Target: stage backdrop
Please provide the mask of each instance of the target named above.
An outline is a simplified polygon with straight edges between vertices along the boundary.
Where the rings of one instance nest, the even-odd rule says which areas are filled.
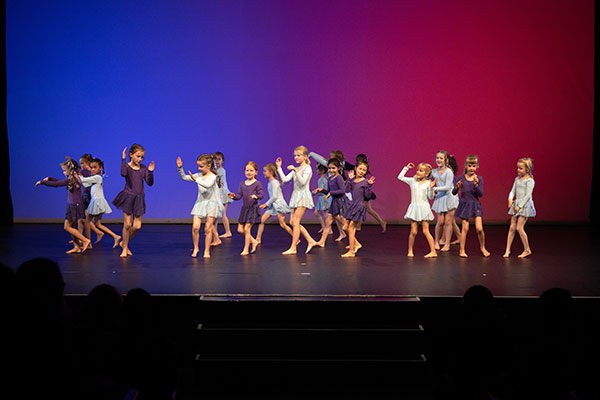
[[[105,194],[110,202],[125,184],[119,172],[122,148],[138,142],[146,148],[146,162],[156,161],[155,185],[146,189],[147,218],[187,218],[197,195],[196,185],[179,179],[175,161],[181,155],[185,168],[195,170],[198,154],[219,151],[225,155],[229,186],[233,191],[244,178],[243,165],[251,159],[261,166],[281,156],[285,165],[291,164],[294,146],[303,145],[323,155],[340,148],[352,162],[358,153],[367,153],[375,179],[373,208],[388,220],[402,220],[410,200],[409,187],[395,178],[406,163],[426,161],[433,165],[436,151],[442,148],[455,155],[462,169],[465,156],[476,153],[480,158],[479,174],[485,178],[484,220],[506,220],[508,194],[516,174],[516,159],[526,156],[534,158],[536,185],[534,195],[539,220],[584,220],[588,217],[592,163],[593,113],[594,1],[522,1],[439,0],[409,1],[294,0],[140,1],[7,1],[6,19],[9,147],[11,160],[11,186],[16,218],[64,217],[65,190],[34,186],[36,179],[62,175],[58,162],[90,152],[106,163]],[[237,201],[229,210],[229,217],[237,218],[241,204]],[[284,186],[284,195],[289,199],[292,183]],[[318,182],[314,172],[311,187]],[[121,217],[119,210],[109,216]]]

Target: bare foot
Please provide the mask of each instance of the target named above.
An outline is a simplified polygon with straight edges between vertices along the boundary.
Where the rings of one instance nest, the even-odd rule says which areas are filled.
[[[362,244],[361,244],[357,242],[356,248],[355,249],[355,253],[359,251],[358,250],[362,248]]]
[[[325,241],[319,241],[315,244],[318,246],[324,248],[325,246]]]
[[[297,253],[296,249],[293,249],[291,248],[281,253],[284,255],[295,255]]]
[[[66,252],[66,254],[81,253],[81,248],[79,247],[74,247],[74,248]]]
[[[440,250],[440,245],[439,243],[435,243],[434,246],[435,250]]]
[[[126,250],[126,256],[131,256],[132,254],[132,253],[129,249],[128,247]],[[125,250],[123,246],[123,242],[122,242],[118,245]]]
[[[522,253],[517,257],[520,258],[525,258],[532,254],[531,250],[524,250],[523,253]]]
[[[460,240],[458,239],[456,240],[451,242],[451,246],[452,245],[460,244]]]
[[[432,258],[437,257],[437,255],[436,251],[433,251],[429,253],[424,256],[426,258]]]
[[[88,248],[92,248],[91,245],[91,240],[87,239],[84,241],[83,242],[83,246],[81,250],[81,253],[85,252]]]
[[[414,257],[414,253],[411,251],[412,252],[408,252],[407,256],[410,257]]]
[[[195,256],[196,258],[199,251],[199,249],[195,248],[192,253],[191,256],[195,258]]]
[[[333,235],[333,231],[330,229],[328,233],[328,235]]]
[[[323,227],[319,230],[318,231],[317,233],[322,233],[322,232],[324,228]]]
[[[506,252],[503,256],[505,258],[509,258],[510,254],[510,252]]]
[[[94,244],[98,244],[101,240],[104,235],[104,233],[100,233],[102,234],[98,234],[97,237],[96,242],[95,240]]]
[[[484,257],[488,257],[490,256],[490,252],[488,251],[486,250],[488,249],[482,248],[481,251]]]
[[[203,258],[209,258],[211,257],[210,254],[211,253],[205,252],[203,256]]]
[[[382,225],[381,224],[382,228],[382,233],[385,233],[387,228],[387,222],[384,221]]]
[[[221,238],[227,238],[232,237],[232,234],[230,233],[225,233],[218,236]]]
[[[345,233],[344,235],[337,236],[339,237],[335,239],[335,241],[339,241],[337,242],[344,240],[346,237]]]
[[[243,250],[245,251],[241,251],[243,252],[239,254],[242,256],[245,256],[250,254],[247,250]]]
[[[261,245],[261,240],[257,240],[259,239],[255,240],[257,241],[257,245]]]
[[[220,245],[221,243],[222,245],[222,241],[220,240],[218,241],[213,241],[210,245],[210,246],[215,247]]]
[[[251,253],[254,253],[259,243],[256,239],[252,239],[251,249]]]
[[[460,258],[461,257],[466,258],[469,256],[465,253],[467,252],[463,252],[459,253]]]
[[[308,254],[312,248],[316,245],[317,245],[317,242],[313,240],[313,241],[309,243],[305,252],[305,254]]]
[[[114,239],[114,243],[113,248],[115,248],[119,245],[121,238],[121,236],[117,235]]]
[[[122,252],[120,255],[121,258],[125,258],[128,257],[129,254],[128,253],[124,248]]]
[[[446,252],[451,250],[450,249],[449,245],[443,245],[445,246],[441,248],[440,251]]]
[[[351,257],[355,257],[355,253],[351,251],[349,251],[345,253],[340,256],[346,258]]]

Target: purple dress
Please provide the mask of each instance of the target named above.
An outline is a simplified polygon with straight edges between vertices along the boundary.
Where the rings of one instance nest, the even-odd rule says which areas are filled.
[[[355,182],[353,178],[346,181],[346,192],[351,192],[352,198],[344,214],[344,217],[349,220],[357,222],[362,222],[366,220],[366,215],[367,211],[365,201],[370,200],[372,193],[372,186],[365,178],[359,182]]]
[[[483,196],[483,179],[481,176],[477,176],[479,182],[477,186],[475,186],[474,181],[468,181],[464,174],[457,179],[462,182],[460,201],[457,209],[456,210],[455,216],[464,219],[479,217],[483,217],[481,204],[479,198]],[[452,192],[455,195],[458,191],[456,185]]]
[[[58,187],[67,186],[67,203],[65,219],[70,222],[74,222],[80,219],[84,219],[85,215],[82,197],[82,187],[80,183],[76,182],[74,186],[70,189],[68,187],[68,178],[61,180],[55,178],[49,177],[48,180],[41,181],[41,184],[52,187]]]
[[[245,182],[240,182],[238,193],[234,196],[234,200],[238,200],[243,199],[243,203],[238,221],[238,223],[261,223],[261,215],[259,209],[258,200],[263,199],[264,195],[261,181],[256,180],[253,184],[247,186]],[[257,200],[251,197],[253,194],[257,196]]]
[[[140,165],[140,169],[136,170],[129,166],[125,159],[122,159],[121,168],[121,176],[125,177],[126,181],[124,190],[119,193],[112,202],[116,207],[126,213],[136,216],[142,216],[145,212],[144,180],[151,187],[154,182],[154,178],[153,171],[149,171],[145,165]]]
[[[82,198],[84,209],[88,208],[91,201],[91,186],[85,187],[84,185],[82,193]],[[91,177],[92,175],[92,171],[90,170],[83,170],[83,168],[80,172],[82,177]]]
[[[328,187],[323,189],[321,193],[326,194],[330,193],[330,197],[332,198],[331,204],[328,210],[328,213],[334,216],[339,215],[344,215],[346,208],[346,203],[347,197],[345,194],[345,184],[344,180],[342,176],[338,174],[335,177],[331,176],[328,179]]]

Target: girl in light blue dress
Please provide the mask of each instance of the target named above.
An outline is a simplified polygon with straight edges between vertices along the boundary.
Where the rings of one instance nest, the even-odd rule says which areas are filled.
[[[293,232],[291,246],[281,254],[288,255],[297,253],[297,245],[301,232],[308,242],[306,253],[308,253],[317,243],[300,223],[306,210],[314,208],[312,196],[309,188],[312,172],[308,155],[308,149],[304,146],[298,146],[294,151],[294,158],[297,166],[290,165],[286,168],[292,171],[286,176],[282,169],[282,159],[278,156],[276,163],[280,177],[283,183],[293,180],[294,184],[294,188],[290,199],[289,206],[291,210],[291,223]]]
[[[438,167],[432,171],[432,178],[436,180],[436,185],[433,189],[436,194],[433,204],[431,208],[437,215],[437,222],[435,227],[434,244],[436,250],[440,250],[440,239],[443,230],[443,236],[450,238],[453,230],[454,214],[458,206],[459,200],[458,196],[452,193],[454,186],[454,174],[452,170],[449,166],[450,157],[447,151],[441,150],[436,153],[436,163]],[[450,251],[450,240],[446,240],[441,251]]]
[[[223,166],[224,160],[224,156],[222,152],[215,152],[212,156],[216,167],[217,177],[220,187],[220,196],[224,209],[222,217],[223,225],[226,231],[219,236],[217,228],[218,224],[218,219],[215,220],[215,231],[216,235],[213,244],[214,245],[222,244],[220,238],[228,238],[232,236],[230,228],[229,220],[226,213],[228,205],[234,201],[228,196],[229,192],[226,175],[226,171]]]
[[[516,177],[508,198],[509,215],[511,215],[511,222],[508,234],[506,249],[504,256],[507,259],[510,255],[510,249],[516,232],[518,232],[524,248],[523,252],[517,257],[524,258],[528,256],[532,253],[529,245],[528,238],[524,228],[528,218],[535,217],[536,213],[532,197],[532,194],[535,184],[532,174],[533,165],[531,158],[520,158],[517,164],[517,170],[518,176]]]
[[[182,180],[196,183],[198,187],[198,197],[190,213],[193,215],[192,232],[192,236],[194,249],[191,256],[196,258],[199,251],[199,232],[203,219],[205,222],[205,239],[204,258],[210,258],[210,248],[217,236],[214,221],[223,215],[224,209],[220,195],[220,190],[216,172],[214,165],[212,156],[209,154],[202,154],[197,159],[197,164],[199,172],[194,174],[188,170],[188,175],[186,175],[183,169],[183,165],[180,157],[177,158],[177,165],[179,174]]]
[[[314,213],[318,220],[321,225],[321,229],[317,232],[320,233],[324,230],[325,226],[325,222],[323,216],[324,215],[326,216],[328,210],[331,204],[332,198],[330,197],[326,197],[326,193],[322,192],[327,190],[328,186],[328,168],[320,164],[317,167],[317,172],[319,173],[320,177],[318,181],[318,189],[314,190],[312,195],[317,195],[317,204],[316,202]]]
[[[114,233],[107,227],[102,224],[102,216],[113,212],[104,196],[103,187],[104,165],[102,160],[95,158],[90,161],[91,177],[79,176],[84,188],[91,187],[91,195],[89,204],[87,208],[86,223],[86,228],[93,223],[98,230],[96,244],[100,242],[105,233],[109,234],[114,240],[113,248],[117,247],[122,237]]]
[[[269,180],[268,186],[269,200],[258,207],[266,211],[262,215],[256,238],[257,243],[261,245],[261,240],[264,229],[264,224],[271,216],[276,215],[281,227],[293,237],[293,231],[287,224],[285,221],[285,215],[291,211],[283,196],[281,188],[281,183],[278,178],[276,165],[273,163],[269,163],[263,167],[263,176]]]

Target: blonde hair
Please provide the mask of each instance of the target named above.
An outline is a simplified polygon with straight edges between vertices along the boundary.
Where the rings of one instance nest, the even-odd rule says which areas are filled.
[[[79,164],[73,159],[70,158],[60,164],[61,168],[65,170],[68,181],[67,186],[70,191],[74,188],[80,188],[79,182],[80,182],[79,178],[80,168]]]
[[[297,151],[301,152],[306,158],[305,162],[308,166],[310,164],[310,160],[308,156],[309,154],[308,150],[305,146],[301,145],[299,146],[297,146],[294,150],[294,152]]]
[[[221,183],[216,170],[213,158],[210,154],[205,153],[198,156],[197,161],[198,162],[202,161],[203,162],[210,167],[210,172],[211,172],[217,176],[217,184],[220,189],[221,187]]]
[[[422,167],[425,169],[426,173],[426,178],[428,179],[431,177],[432,173],[432,166],[428,163],[422,162],[417,165],[417,169],[421,168]]]
[[[467,172],[467,168],[468,164],[474,164],[479,165],[479,159],[477,155],[470,155],[466,157],[465,161],[464,174],[468,173]]]
[[[533,175],[533,164],[532,159],[528,157],[523,157],[525,158],[520,158],[518,161],[518,163],[522,163],[524,164],[526,168],[528,173],[531,175]]]

